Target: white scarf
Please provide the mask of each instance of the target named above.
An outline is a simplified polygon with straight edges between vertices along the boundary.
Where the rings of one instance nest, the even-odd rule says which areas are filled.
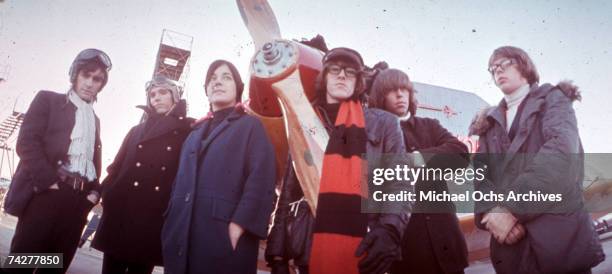
[[[68,96],[70,101],[75,105],[77,109],[75,113],[75,123],[70,137],[71,141],[68,152],[69,160],[68,171],[77,173],[91,181],[95,180],[97,178],[95,166],[93,162],[95,141],[96,127],[95,115],[92,106],[94,102],[88,103],[83,100],[71,89]]]
[[[507,104],[506,119],[506,131],[509,132],[517,113],[518,107],[529,92],[530,88],[527,84],[520,87],[515,91],[511,93],[503,96]]]

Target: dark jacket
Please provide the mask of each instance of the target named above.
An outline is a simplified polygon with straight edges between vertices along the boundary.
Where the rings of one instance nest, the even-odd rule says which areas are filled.
[[[102,183],[103,193],[102,200],[104,211],[94,239],[92,243],[92,247],[125,261],[162,265],[161,244],[160,236],[163,223],[163,213],[166,209],[169,200],[173,182],[178,166],[179,157],[183,142],[191,130],[190,124],[193,120],[186,117],[186,104],[182,99],[168,115],[151,114],[146,121],[132,128],[125,138],[113,162],[108,168],[108,175]]]
[[[57,174],[58,168],[68,161],[67,153],[71,142],[70,138],[75,122],[76,107],[68,98],[67,94],[62,94],[50,91],[39,91],[32,101],[26,114],[18,136],[16,150],[20,160],[5,200],[4,206],[6,212],[15,216],[20,216],[32,197],[37,193],[45,191],[52,185],[60,180]],[[96,170],[97,177],[100,177],[101,158],[101,148],[99,120],[96,115],[96,132],[94,154],[93,160]],[[92,188],[97,189],[98,179],[93,184]]]
[[[203,139],[203,135],[212,120],[207,120],[195,128],[185,141],[180,157],[180,163],[162,232],[164,266],[166,273],[255,273],[256,269],[259,240],[266,237],[269,220],[274,201],[274,188],[276,181],[274,150],[260,121],[256,118],[245,114],[242,109],[237,108]],[[245,228],[245,232],[238,242],[236,250],[232,250],[227,228],[232,221]]]
[[[299,203],[299,208],[292,208],[291,203],[300,200],[303,196],[299,182],[293,168],[289,167],[284,180],[275,215],[274,224],[268,238],[266,252],[266,260],[270,263],[274,256],[279,256],[286,260],[296,259],[295,263],[299,265],[306,265],[309,259],[312,237],[312,229],[313,221],[304,219],[313,217],[309,207],[305,201]],[[368,139],[366,150],[367,155],[379,155],[385,153],[391,154],[404,152],[405,148],[402,135],[397,118],[393,115],[382,110],[365,108],[364,113],[366,134]],[[405,214],[386,213],[382,214],[369,214],[368,226],[385,225],[395,232],[398,239],[401,238],[409,219],[408,207]],[[295,217],[296,211],[300,221],[296,224]],[[317,107],[318,112],[324,112],[321,107]],[[310,226],[301,226],[297,224],[306,224]],[[329,127],[330,121],[324,122]],[[301,215],[305,213],[309,216]]]
[[[403,259],[394,265],[392,273],[455,273],[460,272],[468,266],[467,249],[464,237],[460,229],[453,202],[436,202],[428,203],[419,201],[415,203],[414,210],[404,234],[402,249]],[[416,117],[414,116],[400,123],[404,136],[405,144],[408,152],[418,151],[425,159],[427,168],[465,168],[468,164],[468,151],[465,145],[443,127],[436,119]],[[441,180],[430,180],[428,181],[418,181],[415,186],[415,193],[431,191],[441,193],[448,190],[447,183]]]
[[[559,193],[563,195],[563,205],[572,206],[559,213],[546,213],[553,208],[540,208],[545,203],[533,203],[526,207],[527,203],[507,202],[500,203],[488,202],[476,202],[476,225],[483,229],[481,222],[484,213],[494,206],[502,206],[508,208],[526,228],[526,236],[520,241],[513,245],[500,244],[491,238],[491,258],[497,273],[564,273],[587,270],[601,262],[605,257],[588,213],[581,208],[584,167],[580,159],[584,155],[577,127],[577,123],[572,101],[578,97],[577,88],[564,82],[556,86],[546,84],[541,86],[533,85],[517,112],[517,122],[513,124],[516,135],[512,140],[505,131],[505,113],[506,106],[503,100],[498,106],[486,111],[484,117],[476,118],[471,131],[480,135],[479,144],[479,152],[474,161],[475,168],[486,168],[486,176],[484,181],[475,183],[476,190],[506,194],[510,191],[525,193],[531,190],[546,193]]]

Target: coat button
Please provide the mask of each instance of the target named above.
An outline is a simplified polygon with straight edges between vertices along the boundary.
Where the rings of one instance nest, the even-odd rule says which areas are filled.
[[[170,146],[169,146],[165,149],[168,151],[172,151],[172,147]]]
[[[63,161],[59,160],[57,161],[57,165],[62,165],[63,163]]]
[[[185,118],[181,116],[177,119],[182,120]]]
[[[139,163],[138,161],[136,164],[136,167],[140,167],[141,165],[140,161]]]
[[[166,166],[162,166],[161,169],[163,171],[167,170],[166,169]]]
[[[155,191],[159,191],[160,187],[159,189],[159,186],[155,186]]]
[[[142,144],[138,144],[140,145],[136,146],[140,149],[144,148],[143,147]]]
[[[138,183],[140,182],[136,181],[132,184],[136,187],[140,184]]]
[[[176,130],[172,133],[174,133],[174,135],[178,135],[178,131]]]

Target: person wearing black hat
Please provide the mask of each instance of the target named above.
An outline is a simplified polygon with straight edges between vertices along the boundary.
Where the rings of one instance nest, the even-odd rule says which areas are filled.
[[[266,237],[269,218],[272,210],[276,180],[275,157],[273,147],[260,121],[256,118],[246,114],[239,104],[244,85],[237,70],[233,64],[224,60],[217,60],[210,65],[205,80],[205,90],[209,100],[212,112],[195,127],[184,143],[180,158],[180,162],[162,232],[162,238],[164,269],[166,273],[256,273],[259,241]]]
[[[182,88],[178,83],[163,76],[157,76],[146,84],[147,105],[143,107],[146,113],[144,121],[131,129],[126,136],[113,162],[108,168],[108,175],[102,183],[103,213],[101,220],[92,243],[92,247],[104,252],[102,272],[106,274],[119,273],[151,273],[155,265],[163,266],[161,250],[161,231],[163,223],[163,213],[166,209],[170,196],[173,181],[177,171],[180,152],[183,142],[191,130],[192,119],[186,117],[186,101],[180,99]]]
[[[334,48],[323,57],[323,68],[316,80],[317,96],[313,105],[330,135],[324,158],[317,206],[316,219],[305,201],[295,171],[289,162],[275,216],[274,225],[268,238],[266,258],[274,273],[289,273],[289,261],[293,260],[300,274],[305,273],[384,273],[400,255],[400,240],[409,218],[408,209],[371,214],[362,213],[360,205],[368,189],[361,189],[360,175],[367,166],[362,166],[365,155],[390,154],[403,154],[405,150],[402,135],[397,118],[385,111],[363,107],[365,83],[362,71],[364,67],[363,59],[359,53],[350,48]]]
[[[69,72],[71,87],[65,95],[50,91],[39,91],[27,110],[18,136],[16,150],[20,160],[5,201],[5,212],[17,216],[18,221],[10,248],[10,253],[63,253],[63,267],[51,271],[66,272],[73,258],[89,211],[98,201],[100,196],[98,180],[100,175],[101,149],[99,120],[92,107],[99,93],[108,81],[108,73],[112,66],[109,57],[102,51],[95,49],[87,49],[80,52],[73,62]],[[35,269],[9,268],[7,272],[30,273]]]

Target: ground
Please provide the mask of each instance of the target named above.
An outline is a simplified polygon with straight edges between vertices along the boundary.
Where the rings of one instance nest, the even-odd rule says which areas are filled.
[[[79,249],[68,271],[69,274],[96,274],[101,273],[102,259],[102,253],[89,247],[89,242]],[[0,213],[0,256],[4,258],[8,253],[11,239],[14,233],[16,222],[16,218],[2,213]],[[595,274],[608,274],[612,273],[612,233],[602,236],[602,241],[607,259],[591,271]],[[480,261],[472,262],[465,272],[467,274],[492,273],[494,272],[490,262],[486,261]],[[159,274],[164,272],[162,267],[156,267],[153,273]],[[261,274],[270,272],[264,271],[259,271]]]

